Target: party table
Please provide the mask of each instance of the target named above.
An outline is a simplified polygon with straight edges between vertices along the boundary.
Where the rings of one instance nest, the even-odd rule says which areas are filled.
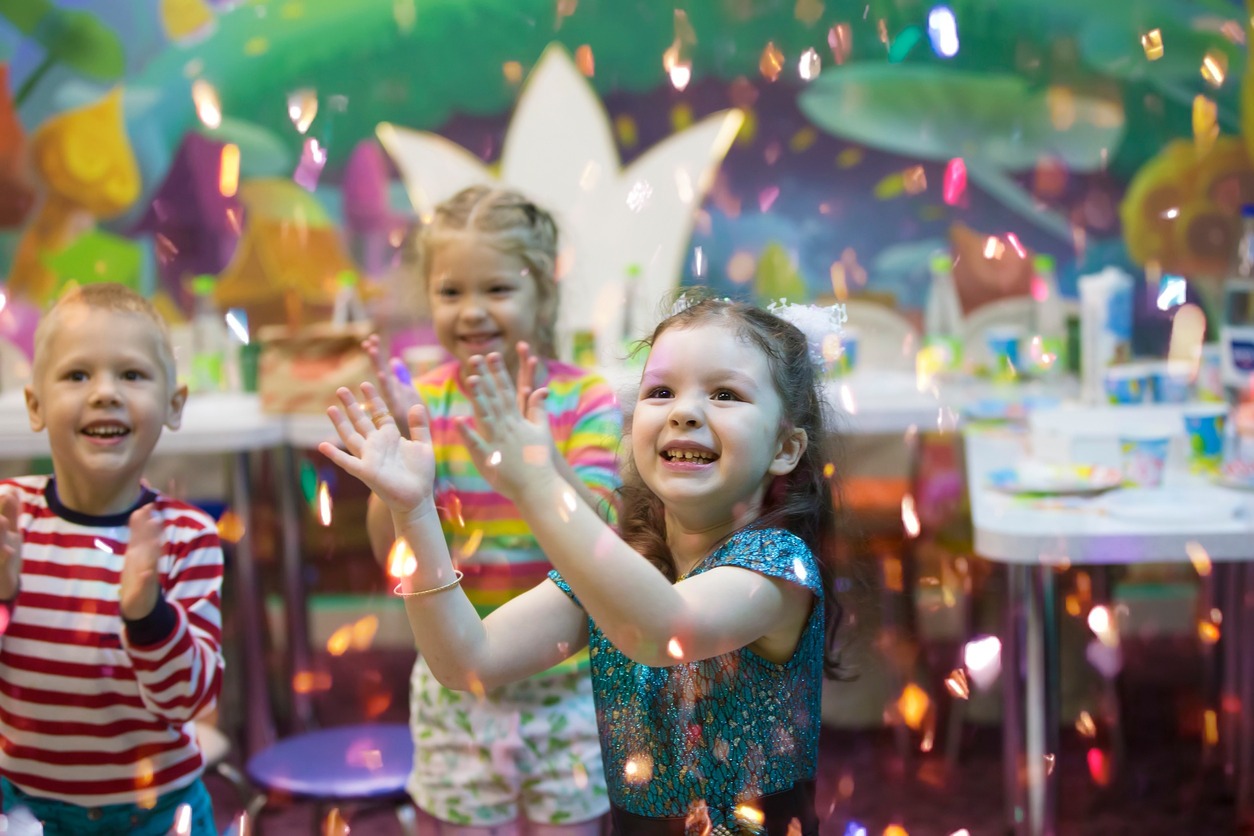
[[[1068,450],[1100,458],[1116,455],[1118,430],[1149,414],[1149,421],[1170,421],[1173,407],[1109,407],[1033,413],[1033,433],[976,426],[963,430],[976,555],[1006,566],[1008,583],[1001,666],[1004,707],[1004,771],[1007,826],[1020,832],[1040,836],[1057,833],[1058,777],[1053,767],[1059,747],[1060,706],[1056,574],[1067,567],[1142,563],[1192,563],[1204,571],[1224,569],[1231,592],[1222,611],[1225,640],[1231,647],[1248,642],[1254,627],[1254,596],[1235,591],[1250,588],[1254,569],[1254,492],[1235,490],[1174,467],[1159,489],[1114,490],[1090,496],[1014,496],[992,485],[989,474],[1048,449],[1070,430],[1077,441]],[[1236,719],[1236,728],[1224,731],[1236,736],[1239,805],[1249,803],[1251,724]],[[1254,696],[1254,666],[1229,652],[1230,662],[1238,665],[1234,680],[1246,706]]]

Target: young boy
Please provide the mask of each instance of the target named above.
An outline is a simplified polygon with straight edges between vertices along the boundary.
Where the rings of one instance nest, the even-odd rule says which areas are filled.
[[[210,798],[200,778],[203,768],[191,720],[217,700],[222,672],[219,601],[223,560],[214,522],[206,513],[153,491],[140,480],[163,427],[178,429],[188,389],[177,384],[172,349],[164,323],[146,299],[119,285],[94,284],[69,293],[52,308],[37,327],[32,381],[25,391],[31,428],[48,433],[54,476],[29,476],[0,482],[0,678],[0,778],[4,809],[26,806],[44,823],[45,834],[132,834],[162,836],[189,817],[178,808],[188,805],[192,835],[215,834]]]

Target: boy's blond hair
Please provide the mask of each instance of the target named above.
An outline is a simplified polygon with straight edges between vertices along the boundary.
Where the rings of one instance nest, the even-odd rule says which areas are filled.
[[[167,384],[172,387],[178,382],[174,354],[167,323],[150,301],[132,289],[118,283],[93,283],[72,287],[64,292],[39,321],[34,334],[33,379],[38,379],[44,365],[47,361],[45,348],[51,335],[59,325],[65,311],[75,306],[81,306],[90,310],[140,315],[150,321],[157,333],[159,360],[165,372]]]

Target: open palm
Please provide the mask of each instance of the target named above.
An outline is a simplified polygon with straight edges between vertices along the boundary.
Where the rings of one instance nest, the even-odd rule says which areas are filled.
[[[337,389],[337,396],[344,407],[331,406],[327,412],[345,449],[323,442],[318,449],[334,463],[363,482],[394,512],[406,513],[419,507],[432,497],[435,468],[434,454],[425,407],[418,405],[410,407],[408,418],[409,439],[402,436],[377,388],[369,382],[361,384],[361,402],[346,388]]]

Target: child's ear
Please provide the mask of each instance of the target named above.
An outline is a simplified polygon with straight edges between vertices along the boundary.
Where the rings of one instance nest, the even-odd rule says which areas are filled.
[[[785,433],[779,441],[776,454],[768,469],[769,474],[777,476],[789,474],[795,469],[807,447],[808,437],[805,429],[793,428]]]
[[[41,432],[46,426],[42,413],[41,406],[37,396],[32,386],[28,385],[24,388],[25,401],[28,413],[28,418],[32,432]]]
[[[172,430],[178,430],[181,424],[183,409],[188,396],[188,389],[187,385],[179,385],[174,391],[171,396],[165,426]]]

